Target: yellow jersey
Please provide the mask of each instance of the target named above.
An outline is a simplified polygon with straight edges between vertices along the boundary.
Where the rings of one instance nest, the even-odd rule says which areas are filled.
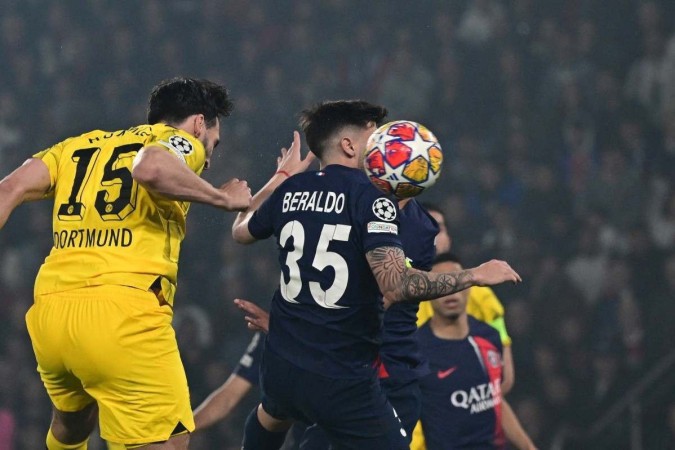
[[[158,146],[172,153],[199,176],[204,168],[206,153],[202,143],[188,133],[165,124],[135,126],[129,129],[110,132],[97,130],[68,139],[34,155],[46,164],[50,173],[51,183],[47,196],[54,198],[53,219],[53,248],[40,269],[35,284],[35,295],[66,291],[89,286],[120,285],[135,287],[146,290],[160,277],[164,296],[171,305],[175,291],[180,244],[184,236],[189,203],[166,199],[150,192],[132,178],[131,170],[134,159],[140,149],[146,146]]]

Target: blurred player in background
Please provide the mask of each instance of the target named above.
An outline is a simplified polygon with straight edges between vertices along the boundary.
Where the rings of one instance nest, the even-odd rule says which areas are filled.
[[[310,148],[321,161],[320,170],[293,175],[273,191],[265,187],[253,197],[249,211],[239,214],[233,226],[233,236],[239,243],[249,243],[275,235],[280,249],[279,260],[282,267],[280,287],[274,295],[261,370],[262,405],[252,411],[246,423],[243,449],[263,450],[279,448],[291,423],[295,420],[321,425],[335,448],[368,448],[407,449],[408,445],[395,412],[384,396],[376,377],[381,308],[380,291],[388,303],[419,301],[444,295],[475,285],[520,281],[519,277],[504,261],[492,261],[473,269],[452,273],[428,273],[407,267],[398,232],[398,206],[372,185],[360,168],[367,138],[386,114],[386,109],[361,101],[326,102],[302,113],[302,125]],[[299,152],[299,145],[290,151]]]
[[[427,446],[416,434],[410,449],[447,450],[459,448],[484,449],[504,449],[507,440],[520,450],[534,450],[534,445],[523,429],[501,392],[502,366],[501,350],[502,346],[499,334],[495,329],[467,314],[467,305],[469,292],[466,290],[431,301],[434,314],[418,331],[420,346],[429,363],[431,373],[421,380],[422,402],[422,425]],[[433,271],[452,271],[463,269],[457,257],[448,252],[438,256],[433,266]]]
[[[4,225],[13,209],[23,202],[49,197],[54,199],[53,227],[54,247],[39,271],[35,286],[35,302],[26,317],[40,375],[53,404],[53,417],[46,441],[48,450],[87,449],[87,439],[100,416],[101,436],[118,448],[186,449],[194,425],[186,379],[171,321],[180,244],[183,238],[189,202],[196,201],[231,211],[248,208],[251,197],[247,183],[234,179],[217,189],[200,177],[219,141],[219,119],[230,114],[232,104],[224,87],[205,80],[177,78],[156,85],[149,96],[148,124],[114,132],[93,131],[68,139],[37,154],[0,182],[0,228]]]
[[[474,286],[469,289],[469,297],[467,305],[467,314],[492,326],[499,332],[503,346],[503,373],[502,391],[505,395],[511,390],[515,382],[515,373],[511,339],[507,331],[504,318],[505,312],[504,308],[492,289],[486,286]],[[437,254],[449,252],[452,244],[452,239],[448,231],[444,212],[438,206],[428,203],[422,204],[439,225],[439,231],[435,242]],[[422,302],[420,306],[417,317],[418,321],[418,326],[422,326],[433,314],[433,309],[430,302]]]
[[[252,388],[258,385],[260,361],[262,354],[262,343],[265,337],[258,331],[253,337],[244,354],[228,379],[216,390],[207,397],[194,411],[195,432],[208,428],[217,422],[226,418]]]

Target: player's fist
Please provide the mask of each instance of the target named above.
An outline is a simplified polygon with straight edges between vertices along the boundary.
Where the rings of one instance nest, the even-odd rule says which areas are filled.
[[[498,260],[491,260],[471,270],[474,280],[474,285],[484,286],[495,285],[510,281],[514,283],[522,282],[522,280],[519,274],[509,266],[509,264],[504,261]]]
[[[245,210],[249,207],[252,197],[251,190],[246,181],[235,178],[223,184],[219,189],[224,199],[224,208],[229,211],[241,211]]]

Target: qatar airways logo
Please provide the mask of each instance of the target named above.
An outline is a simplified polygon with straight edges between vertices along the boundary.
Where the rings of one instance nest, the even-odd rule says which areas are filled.
[[[493,408],[501,403],[501,389],[499,379],[495,381],[478,385],[470,388],[468,391],[462,390],[455,391],[451,394],[450,399],[453,406],[469,410],[471,414],[479,413]]]

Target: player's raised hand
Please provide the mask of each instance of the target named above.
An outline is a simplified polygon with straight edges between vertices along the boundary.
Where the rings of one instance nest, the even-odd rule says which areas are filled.
[[[224,208],[229,211],[244,211],[250,206],[252,195],[251,190],[246,181],[234,178],[220,186],[219,190],[224,198]]]
[[[509,266],[507,262],[499,260],[492,260],[470,270],[474,279],[474,284],[481,286],[495,285],[510,281],[514,283],[522,282],[522,280],[519,274]]]
[[[234,299],[234,304],[246,314],[244,318],[247,323],[248,328],[255,331],[261,331],[267,333],[269,329],[269,316],[268,312],[259,307],[255,304],[249,301],[241,299]]]
[[[284,148],[281,149],[281,154],[277,159],[277,171],[288,174],[290,176],[300,173],[305,171],[314,160],[316,156],[310,151],[303,160],[301,154],[301,142],[299,132],[295,131],[293,133],[293,141],[288,149]]]

